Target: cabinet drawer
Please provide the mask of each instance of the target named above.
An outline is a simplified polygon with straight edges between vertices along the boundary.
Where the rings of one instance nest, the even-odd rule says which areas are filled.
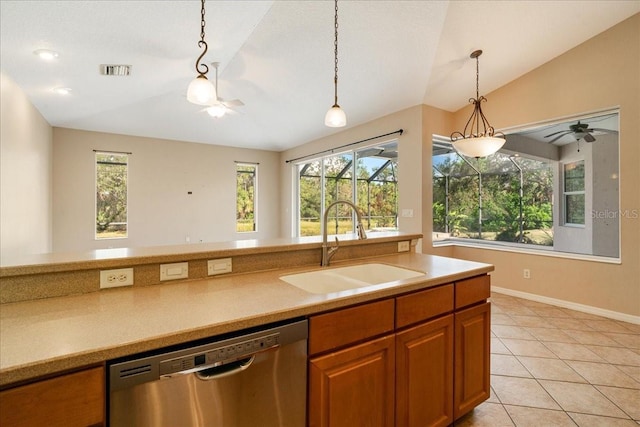
[[[402,296],[396,298],[396,327],[399,328],[425,320],[452,311],[454,303],[454,284],[447,285],[425,290]]]
[[[6,390],[0,393],[0,423],[3,427],[16,426],[80,426],[103,425],[105,400],[104,369],[100,367],[61,376]]]
[[[384,300],[314,316],[309,319],[309,354],[314,354],[370,338],[394,330],[394,298]]]
[[[468,306],[478,302],[482,302],[490,297],[490,276],[485,275],[459,281],[455,283],[455,308],[458,309],[462,307]]]

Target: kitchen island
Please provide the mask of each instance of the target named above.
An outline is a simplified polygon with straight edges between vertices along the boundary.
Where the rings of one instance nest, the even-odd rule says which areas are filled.
[[[279,276],[319,269],[317,265],[296,266],[186,280],[145,286],[111,289],[80,294],[5,303],[0,308],[0,386],[4,389],[88,367],[100,367],[108,360],[168,346],[289,319],[307,317],[405,295],[463,281],[470,278],[487,276],[481,300],[488,298],[488,274],[494,266],[473,262],[409,252],[371,256],[364,251],[362,257],[334,262],[330,268],[372,262],[392,265],[426,273],[418,277],[326,294],[312,294],[282,281]],[[392,241],[411,240],[417,236],[398,236]],[[318,250],[317,246],[304,249]]]

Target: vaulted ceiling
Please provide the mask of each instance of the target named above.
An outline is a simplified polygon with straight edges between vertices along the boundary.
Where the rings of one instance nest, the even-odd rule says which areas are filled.
[[[246,105],[217,120],[186,100],[186,89],[195,72],[195,60],[200,54],[200,2],[183,0],[127,1],[10,1],[0,1],[0,65],[3,72],[16,82],[52,126],[248,148],[281,151],[341,130],[324,127],[324,114],[333,103],[333,1],[321,0],[291,1],[206,1],[206,39],[210,46],[203,62],[220,62],[219,96],[226,99],[239,99]],[[532,1],[522,0],[500,1],[375,1],[339,0],[339,102],[347,114],[348,126],[355,126],[402,109],[423,103],[450,111],[464,107],[475,92],[475,62],[468,57],[474,49],[484,49],[480,61],[480,93],[485,94],[513,80],[640,11],[640,1]],[[100,64],[131,64],[132,72],[128,77],[99,75]],[[32,51],[45,48],[60,52],[57,60],[43,63]],[[62,96],[51,91],[58,86],[72,88],[70,95]]]

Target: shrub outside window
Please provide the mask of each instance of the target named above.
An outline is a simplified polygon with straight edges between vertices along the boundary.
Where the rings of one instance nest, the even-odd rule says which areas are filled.
[[[124,238],[128,237],[127,211],[128,165],[128,153],[95,152],[96,168],[96,222],[95,239],[104,239]]]

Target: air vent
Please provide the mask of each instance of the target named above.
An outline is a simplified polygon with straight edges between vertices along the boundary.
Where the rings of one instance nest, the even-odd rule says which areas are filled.
[[[113,76],[126,76],[130,75],[131,69],[131,65],[106,64],[100,64],[100,72],[102,75]]]

